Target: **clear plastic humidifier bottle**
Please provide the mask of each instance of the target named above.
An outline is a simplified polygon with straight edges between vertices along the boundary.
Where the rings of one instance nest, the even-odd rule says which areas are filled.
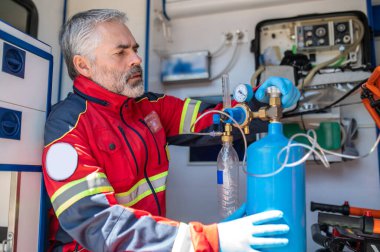
[[[232,144],[232,136],[227,136],[230,137],[226,139],[222,139],[223,144],[217,158],[217,183],[218,205],[219,213],[220,217],[225,218],[232,214],[239,206],[239,193],[239,160],[238,155]]]

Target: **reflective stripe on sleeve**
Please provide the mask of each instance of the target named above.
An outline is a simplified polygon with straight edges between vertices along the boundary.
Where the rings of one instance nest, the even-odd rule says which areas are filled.
[[[194,131],[194,127],[193,126],[192,131],[190,131],[192,125],[195,121],[197,117],[198,113],[201,103],[201,101],[194,100],[187,98],[183,107],[181,118],[180,126],[179,130],[179,134],[184,134],[189,133]]]
[[[118,203],[127,207],[132,206],[144,198],[152,194],[152,192],[150,188],[146,179],[142,179],[134,185],[131,189],[126,192],[124,192],[116,194],[116,196]],[[165,172],[149,177],[149,179],[156,193],[166,190],[166,183],[168,172],[169,171],[165,171]]]
[[[194,248],[191,239],[189,227],[187,224],[181,222],[178,230],[177,235],[174,242],[172,252],[194,252]]]
[[[105,174],[103,173],[93,173],[81,179],[76,180],[66,184],[60,188],[52,195],[51,200],[53,206],[55,210],[57,217],[64,211],[72,205],[81,199],[85,197],[100,193],[108,192],[112,192],[114,191],[112,187],[109,183]]]

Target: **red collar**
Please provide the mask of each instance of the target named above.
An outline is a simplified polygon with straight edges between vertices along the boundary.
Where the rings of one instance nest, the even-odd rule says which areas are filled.
[[[80,75],[74,79],[74,92],[86,99],[86,100],[100,104],[109,108],[112,110],[119,110],[121,106],[129,100],[129,98],[123,95],[117,94],[110,91],[104,88],[98,84],[87,78],[81,75]],[[133,100],[135,99],[130,99]]]

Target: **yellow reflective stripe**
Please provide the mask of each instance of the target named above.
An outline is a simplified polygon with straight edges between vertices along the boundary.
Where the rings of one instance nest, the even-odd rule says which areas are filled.
[[[149,177],[150,181],[153,181],[159,179],[168,175],[168,171],[164,171],[166,172],[163,172],[159,174],[154,175],[154,176]]]
[[[138,186],[147,182],[145,178],[143,179],[142,179],[137,183],[129,190],[127,192],[119,193],[116,194],[117,197],[124,197],[129,195],[138,188]]]
[[[118,193],[115,195],[118,197],[124,197],[129,195],[134,191],[141,185],[148,182],[147,181],[144,177],[143,179],[142,179],[134,185],[131,189],[126,192]],[[168,175],[168,171],[165,171],[165,172],[158,174],[155,175],[151,177],[149,177],[149,180],[152,182],[156,180],[166,176]]]
[[[103,173],[92,173],[87,176],[81,179],[70,182],[61,187],[55,192],[51,198],[52,203],[59,195],[60,195],[65,191],[74,186],[86,180],[90,181],[91,180],[98,178],[106,178],[106,175]]]
[[[197,101],[197,102],[195,106],[194,111],[193,113],[191,122],[190,127],[193,125],[197,117],[198,113],[201,103],[201,101]],[[192,131],[190,132],[194,132],[195,127],[196,126],[192,127]]]
[[[185,120],[188,107],[188,106],[190,102],[192,100],[187,98],[185,101],[185,104],[184,104],[181,116],[180,126],[179,130],[179,134],[182,134],[183,133],[183,129]]]
[[[112,192],[114,191],[112,187],[110,186],[106,186],[104,187],[92,188],[90,189],[79,193],[74,196],[61,205],[55,212],[57,217],[59,217],[62,212],[64,211],[76,202],[85,197],[100,193],[107,192]]]
[[[149,185],[147,180],[145,178],[141,180],[137,183],[129,190],[126,192],[119,193],[115,195],[119,204],[126,206],[130,206],[135,204],[142,199],[152,194],[152,190],[151,187],[152,185],[154,192],[158,192],[162,191],[166,189],[166,181],[168,173],[168,171],[166,171],[159,174],[149,177],[150,185]]]
[[[193,131],[194,131],[191,127],[192,123],[196,120],[200,106],[201,102],[196,100],[192,100],[190,98],[188,104],[186,104],[186,110],[184,109],[181,116],[180,133],[181,134],[187,134]]]
[[[168,145],[168,142],[165,147],[167,158],[169,162],[170,160],[170,153]]]
[[[128,207],[133,205],[135,204],[142,199],[152,194],[152,191],[150,190],[148,190],[146,191],[130,202],[123,204],[124,206],[128,206]],[[159,187],[154,190],[156,193],[163,191],[166,189],[166,185],[164,185]]]

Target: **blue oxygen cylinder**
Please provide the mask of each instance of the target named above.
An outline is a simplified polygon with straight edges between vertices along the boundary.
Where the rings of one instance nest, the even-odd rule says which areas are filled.
[[[269,124],[267,136],[253,143],[248,147],[247,162],[247,213],[248,215],[270,210],[281,210],[284,214],[284,218],[276,223],[285,223],[290,226],[290,231],[285,235],[280,235],[277,237],[285,237],[289,239],[288,246],[272,249],[262,249],[259,251],[306,252],[306,227],[305,204],[305,165],[303,164],[293,167],[286,167],[279,173],[269,177],[256,177],[251,174],[268,174],[276,171],[281,165],[278,159],[278,154],[282,148],[288,144],[288,139],[283,135],[282,124],[278,122],[274,122]],[[292,147],[290,150],[288,163],[292,163],[302,158],[303,152],[302,147]],[[283,162],[286,155],[286,150],[281,154],[280,161]]]

